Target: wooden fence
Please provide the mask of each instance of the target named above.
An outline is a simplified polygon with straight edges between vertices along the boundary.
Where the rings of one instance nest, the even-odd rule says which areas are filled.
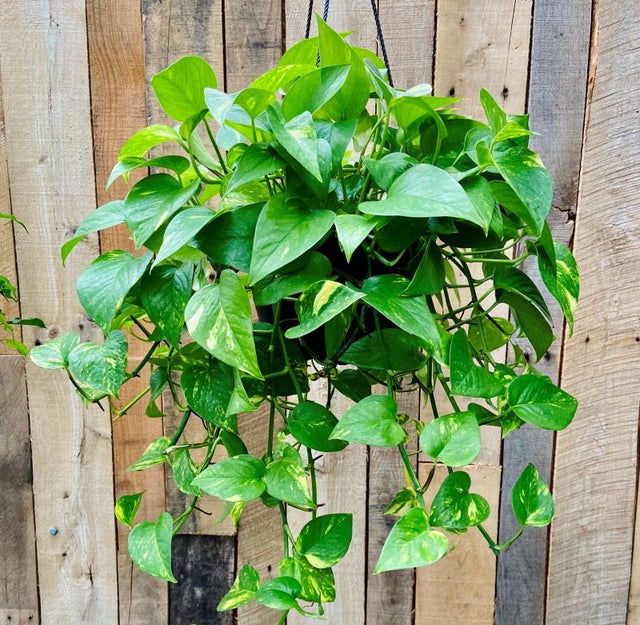
[[[559,435],[522,429],[503,442],[494,438],[473,472],[485,495],[496,507],[502,500],[498,531],[501,538],[511,535],[510,487],[528,459],[553,483],[558,508],[550,532],[532,530],[497,562],[482,542],[467,536],[451,557],[421,570],[372,576],[371,568],[388,528],[379,513],[396,485],[397,467],[380,451],[353,448],[324,465],[320,486],[329,507],[355,513],[355,538],[349,557],[337,568],[339,601],[328,609],[327,622],[337,625],[576,625],[640,625],[640,522],[636,523],[640,346],[640,2],[630,0],[378,0],[396,85],[433,81],[436,94],[461,96],[463,112],[481,114],[477,94],[483,85],[512,113],[529,111],[537,149],[551,171],[556,187],[552,220],[555,237],[573,246],[582,272],[582,291],[573,338],[561,337],[540,367],[582,402],[573,426]],[[102,250],[131,245],[123,231],[88,237],[63,270],[58,251],[89,210],[126,192],[120,183],[106,193],[105,182],[122,143],[138,128],[163,117],[148,88],[151,76],[182,55],[195,53],[209,59],[228,91],[239,88],[277,61],[284,48],[303,37],[307,0],[3,0],[0,9],[0,212],[12,212],[29,226],[29,234],[4,222],[0,229],[0,271],[20,285],[21,314],[44,318],[48,330],[24,329],[23,338],[29,346],[71,330],[95,340],[98,330],[83,314],[73,290],[79,271]],[[232,614],[216,615],[215,603],[233,579],[235,567],[249,559],[264,572],[279,561],[280,540],[269,528],[265,508],[248,506],[237,536],[227,523],[216,527],[206,515],[196,517],[174,543],[174,567],[181,584],[168,586],[135,570],[126,553],[126,532],[116,527],[112,512],[115,495],[146,490],[141,517],[155,518],[160,510],[176,508],[176,495],[157,469],[134,474],[123,471],[162,430],[163,422],[135,413],[112,423],[107,412],[81,406],[63,375],[50,374],[9,353],[0,356],[0,557],[0,623],[62,625],[232,624]],[[355,30],[353,40],[375,50],[375,27],[368,0],[333,0],[328,23],[341,30]],[[238,625],[274,624],[273,614],[253,608],[239,610]],[[347,491],[344,474],[362,476],[357,489]],[[419,398],[412,396],[410,409],[419,410]],[[249,427],[261,427],[257,416]]]

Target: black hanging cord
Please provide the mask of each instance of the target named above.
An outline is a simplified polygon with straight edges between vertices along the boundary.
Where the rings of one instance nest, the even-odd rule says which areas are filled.
[[[377,38],[380,44],[383,60],[387,70],[387,74],[389,85],[394,87],[390,66],[381,23],[377,4],[375,0],[370,0],[377,32]],[[305,38],[308,39],[310,35],[312,16],[313,12],[314,0],[309,0],[305,33]],[[330,0],[325,0],[323,10],[323,20],[327,22],[329,10]]]

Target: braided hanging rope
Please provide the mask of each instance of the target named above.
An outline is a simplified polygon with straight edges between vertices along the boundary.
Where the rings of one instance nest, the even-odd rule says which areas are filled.
[[[392,88],[394,85],[385,42],[377,4],[377,0],[370,0],[372,10],[377,32],[377,37],[381,50],[384,63],[386,67],[389,84]],[[309,0],[306,24],[305,33],[305,39],[309,39],[313,12],[314,0]],[[327,23],[330,3],[330,0],[325,0],[322,15],[324,21]]]

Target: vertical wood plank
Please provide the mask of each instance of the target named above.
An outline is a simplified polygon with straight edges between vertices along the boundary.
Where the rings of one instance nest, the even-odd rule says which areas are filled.
[[[562,369],[562,385],[580,401],[578,413],[570,428],[557,436],[554,475],[557,514],[551,529],[547,615],[548,625],[590,622],[608,625],[626,622],[630,583],[634,515],[636,506],[640,343],[640,319],[637,313],[640,284],[637,279],[640,227],[637,211],[627,209],[621,219],[620,208],[636,206],[640,156],[636,148],[640,135],[640,30],[640,7],[636,2],[601,0],[596,6],[597,43],[592,50],[593,89],[588,100],[588,121],[585,138],[574,249],[582,274],[581,299],[577,312],[574,337],[566,341]]]
[[[560,3],[545,0],[535,3],[531,50],[529,97],[530,127],[540,134],[532,136],[531,147],[540,153],[554,182],[554,201],[549,221],[553,237],[567,245],[571,245],[576,209],[583,129],[591,24],[591,0],[569,3]],[[541,530],[528,531],[508,550],[498,558],[498,574],[496,619],[497,625],[509,625],[520,622],[535,625],[544,624],[548,532]],[[526,426],[508,436],[503,443],[503,471],[500,528],[500,542],[507,541],[518,529],[511,508],[511,489],[528,462],[535,464],[544,480],[550,480],[554,438],[553,432]],[[563,319],[560,308],[553,298],[547,297],[554,323],[557,340],[535,368],[558,383],[562,341]],[[535,264],[523,267],[544,292]],[[540,582],[531,584],[532,578]]]
[[[0,508],[0,552],[3,558],[3,565],[0,574],[0,622],[14,623],[17,616],[11,613],[20,611],[20,622],[26,622],[31,616],[31,623],[37,623],[39,619],[33,500],[32,488],[31,451],[25,377],[25,364],[22,356],[0,356],[0,438],[3,442],[3,451],[0,461],[0,473],[2,477],[3,502]]]
[[[121,0],[86,0],[91,96],[91,107],[96,178],[96,197],[98,205],[124,198],[129,187],[121,178],[107,190],[106,182],[120,150],[127,139],[146,124],[146,108],[143,41],[140,4]],[[137,520],[155,520],[166,507],[162,466],[139,472],[126,472],[126,468],[138,458],[149,443],[163,433],[162,420],[146,418],[142,401],[113,424],[115,497],[145,491]],[[148,622],[148,614],[153,611],[161,622],[168,617],[168,583],[147,576],[128,562],[127,538],[129,531],[124,525],[118,524],[119,611],[122,625],[135,625]],[[102,251],[113,249],[134,250],[127,227],[121,226],[101,232],[99,237]],[[148,373],[125,385],[119,405],[124,405],[148,385]],[[131,368],[135,366],[148,347],[135,340],[129,340]],[[141,177],[143,173],[136,172],[132,180]]]
[[[0,274],[8,278],[13,285],[17,287],[17,271],[14,244],[13,225],[11,221],[0,218],[0,248],[3,252],[0,256]],[[2,77],[0,74],[0,213],[11,214],[11,207],[10,184],[7,160],[4,115],[2,96]],[[0,308],[8,320],[20,314],[19,303],[2,298]],[[0,342],[0,354],[9,354],[13,352]],[[11,334],[0,328],[0,339],[11,338]],[[21,337],[21,331],[20,326],[16,326],[14,336],[18,341]]]
[[[217,612],[216,607],[233,582],[233,576],[235,556],[235,539],[229,536],[177,535],[172,544],[172,560],[174,574],[180,583],[170,585],[170,614],[169,623],[175,625],[233,625],[233,612]]]
[[[80,268],[88,264],[97,251],[95,236],[77,253],[66,271],[62,271],[58,250],[80,218],[95,206],[88,72],[85,3],[80,0],[55,0],[45,3],[29,0],[5,4],[0,14],[0,50],[9,168],[14,213],[32,228],[28,236],[17,232],[17,252],[23,309],[44,319],[49,326],[48,332],[32,329],[23,331],[29,344],[69,331],[81,331],[83,339],[97,339],[100,333],[83,315],[73,288]],[[116,623],[118,619],[111,449],[110,417],[96,407],[84,408],[63,375],[53,375],[28,364],[27,383],[31,419],[37,547],[42,623],[78,625],[94,622]],[[48,533],[51,527],[57,527],[57,535]]]

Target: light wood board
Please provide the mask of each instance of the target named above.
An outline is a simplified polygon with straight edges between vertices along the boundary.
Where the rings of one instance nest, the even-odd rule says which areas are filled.
[[[87,57],[87,41],[85,3],[75,0],[44,3],[29,0],[5,4],[0,14],[0,53],[13,212],[30,227],[29,235],[17,233],[17,253],[22,304],[30,314],[43,318],[49,327],[47,331],[30,329],[23,334],[31,346],[37,338],[43,341],[68,331],[80,331],[84,339],[98,339],[99,333],[82,313],[73,288],[80,268],[88,264],[97,251],[97,240],[80,250],[66,271],[61,268],[59,249],[83,215],[95,207],[95,199]],[[28,365],[27,376],[32,441],[37,548],[42,623],[80,625],[90,622],[118,622],[115,532],[112,513],[113,497],[110,416],[95,407],[85,409],[62,373],[53,373]],[[59,531],[53,536],[48,530],[55,527]]]
[[[556,514],[551,533],[546,624],[554,625],[588,621],[608,625],[626,622],[629,592],[639,592],[630,584],[633,531],[636,510],[640,342],[640,319],[636,311],[640,290],[637,269],[640,235],[639,213],[631,208],[637,205],[637,172],[640,166],[638,111],[640,107],[640,54],[638,24],[640,8],[637,3],[602,0],[596,13],[598,43],[592,48],[593,90],[588,96],[588,124],[585,136],[574,249],[581,270],[582,284],[574,337],[566,341],[562,371],[562,385],[580,401],[578,413],[570,428],[558,434],[554,470],[554,488],[556,495]]]

